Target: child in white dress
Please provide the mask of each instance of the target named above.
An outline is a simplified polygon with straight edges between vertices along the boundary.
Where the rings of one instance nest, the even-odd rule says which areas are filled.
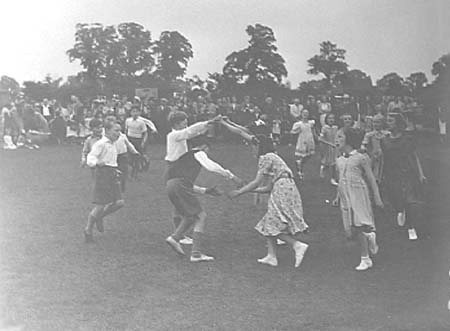
[[[315,154],[315,145],[313,129],[315,122],[314,120],[309,120],[309,112],[307,109],[303,109],[301,113],[301,119],[292,126],[291,134],[298,134],[297,142],[295,152],[296,163],[298,175],[300,179],[303,179],[304,171],[304,165],[311,156]]]

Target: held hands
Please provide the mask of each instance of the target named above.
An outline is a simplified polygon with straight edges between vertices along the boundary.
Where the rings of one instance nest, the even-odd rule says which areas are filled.
[[[238,196],[239,196],[239,191],[237,190],[232,190],[227,193],[228,198],[232,199]]]
[[[213,196],[220,196],[224,193],[223,192],[219,190],[215,185],[214,187],[208,188],[206,189],[204,194],[210,195]]]
[[[376,197],[375,200],[375,205],[380,208],[384,208],[384,204],[380,197]]]
[[[423,175],[421,175],[419,179],[421,184],[426,184],[428,180],[427,177],[426,177]]]
[[[214,123],[221,122],[222,120],[222,115],[218,115],[216,116],[210,120],[209,119],[208,124],[212,124]]]
[[[240,178],[236,176],[233,176],[232,179],[232,181],[236,184],[237,188],[240,188],[246,185],[246,182]]]

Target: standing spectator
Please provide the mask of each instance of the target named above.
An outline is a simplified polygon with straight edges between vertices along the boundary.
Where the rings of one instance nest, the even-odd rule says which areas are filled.
[[[261,106],[261,113],[267,115],[269,120],[272,120],[276,114],[276,106],[274,102],[272,97],[268,96],[265,100],[263,104]]]
[[[49,124],[52,137],[53,137],[58,145],[64,142],[66,137],[67,129],[67,124],[63,117],[62,116],[61,111],[57,110],[55,113],[55,118],[51,120]]]
[[[299,98],[295,98],[293,104],[290,105],[290,111],[291,119],[292,123],[297,121],[300,120],[302,109],[303,111],[303,106],[300,102],[300,100]]]
[[[318,122],[319,124],[319,115],[318,106],[313,95],[308,95],[306,102],[305,107],[310,113],[310,118],[315,120],[317,124]]]
[[[449,112],[447,108],[446,110],[445,107],[442,103],[438,108],[438,119],[439,131],[441,142],[441,143],[445,143],[447,139],[446,137],[447,135],[447,120],[449,116]]]
[[[398,95],[395,99],[389,102],[387,108],[387,112],[389,113],[394,111],[394,109],[398,109],[401,111],[403,111],[405,109],[405,105],[401,99],[400,95],[399,97]]]
[[[317,103],[319,116],[320,118],[320,124],[321,126],[325,125],[325,119],[326,115],[332,111],[331,103],[330,103],[328,99],[324,94],[319,101]]]
[[[41,111],[41,113],[47,121],[48,123],[53,118],[54,114],[54,110],[52,104],[51,106],[47,98],[45,98],[42,103],[40,107]]]

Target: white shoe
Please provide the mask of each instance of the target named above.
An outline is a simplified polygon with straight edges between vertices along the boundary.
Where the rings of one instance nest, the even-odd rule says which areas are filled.
[[[257,261],[262,264],[266,264],[272,266],[277,266],[278,264],[277,258],[276,257],[267,255],[266,257],[257,260]]]
[[[361,261],[359,265],[354,269],[358,271],[363,271],[367,270],[373,266],[373,263],[371,259],[369,258],[363,258],[365,259],[361,259]]]
[[[379,249],[379,247],[376,242],[376,233],[374,232],[369,232],[371,233],[367,233],[366,235],[368,239],[368,244],[369,250],[372,255],[376,255],[378,253]]]
[[[408,229],[408,232],[409,240],[413,241],[418,239],[417,233],[416,232],[414,228],[410,229]]]
[[[186,236],[178,242],[181,244],[188,245],[192,245],[193,243],[193,239],[187,236]]]
[[[214,261],[214,257],[205,255],[206,254],[201,254],[199,255],[191,255],[190,260],[192,262],[209,262]]]
[[[166,238],[166,243],[177,253],[181,255],[185,255],[185,253],[182,248],[179,242],[178,242],[171,236],[170,236]]]
[[[399,212],[397,215],[397,222],[400,227],[403,227],[405,224],[405,212]]]
[[[338,182],[333,178],[332,177],[330,181],[331,185],[336,186],[338,186]]]
[[[282,240],[277,238],[276,244],[279,245],[285,245],[286,243],[286,242]]]
[[[295,268],[299,267],[302,262],[304,255],[309,246],[310,245],[300,242],[296,242],[294,246],[295,256],[295,265],[294,263]]]

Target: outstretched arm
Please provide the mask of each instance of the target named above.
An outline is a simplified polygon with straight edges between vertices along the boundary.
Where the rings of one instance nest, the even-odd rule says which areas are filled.
[[[239,135],[246,140],[251,142],[252,141],[254,137],[248,129],[241,126],[229,120],[222,120],[221,123],[231,132],[235,134]]]
[[[424,173],[420,159],[417,153],[415,151],[414,153],[414,157],[416,162],[417,170],[418,168],[419,178],[420,182],[423,183],[427,180],[424,174]]]
[[[229,198],[233,198],[246,193],[251,192],[255,192],[255,189],[257,189],[259,185],[263,182],[264,176],[262,173],[258,172],[254,180],[237,190],[234,190],[228,193]]]
[[[200,163],[202,167],[211,172],[217,173],[218,174],[228,179],[232,179],[235,177],[231,172],[231,171],[225,169],[220,165],[209,158],[205,152],[201,151],[200,152],[196,152],[194,155],[195,159]]]

